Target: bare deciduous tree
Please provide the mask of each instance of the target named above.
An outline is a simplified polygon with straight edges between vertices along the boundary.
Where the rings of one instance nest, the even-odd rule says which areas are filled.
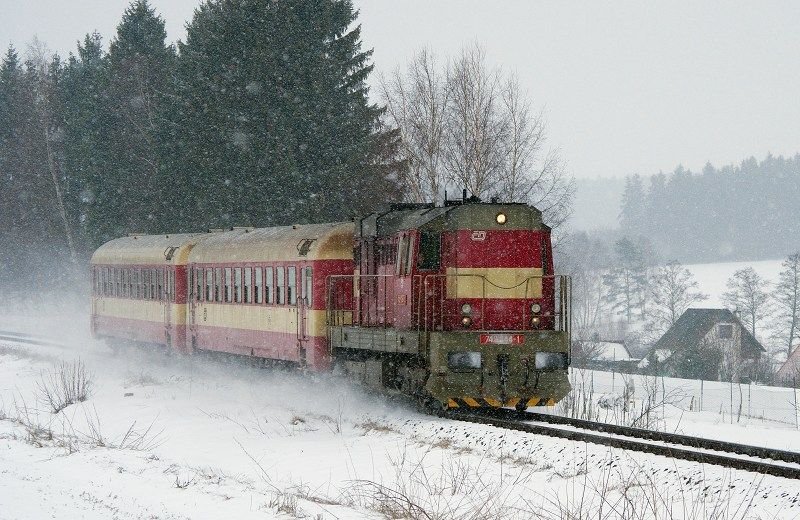
[[[445,66],[440,65],[428,50],[420,50],[409,63],[405,74],[398,69],[388,78],[382,78],[381,88],[390,124],[400,128],[405,158],[409,163],[408,196],[413,201],[436,200],[446,187],[467,190],[470,194],[483,198],[497,197],[506,201],[529,202],[544,212],[546,221],[555,228],[561,225],[569,216],[574,186],[557,149],[546,149],[547,131],[543,113],[533,111],[527,94],[520,86],[515,76],[488,65],[485,51],[479,44],[463,47],[459,55]]]
[[[755,336],[757,324],[768,316],[769,312],[770,298],[768,291],[770,284],[751,267],[743,269],[737,270],[727,282],[727,290],[722,297],[723,301],[729,308],[742,314],[747,320],[751,333]]]
[[[405,74],[398,68],[388,77],[382,76],[380,80],[381,93],[386,104],[389,123],[400,130],[403,153],[409,167],[406,178],[410,199],[415,202],[425,202],[439,199],[445,183],[442,155],[446,113],[448,104],[448,91],[444,74],[439,70],[436,58],[428,49],[422,49],[409,61]]]
[[[775,316],[775,339],[780,346],[780,351],[788,355],[800,345],[800,252],[791,255],[783,261],[779,279],[774,292]],[[797,339],[798,345],[794,344]]]
[[[653,327],[657,330],[662,332],[674,324],[683,312],[692,304],[707,299],[707,295],[697,291],[698,282],[693,279],[692,273],[676,260],[654,269],[650,276],[649,292],[650,302],[648,309],[648,316]]]
[[[496,193],[500,181],[504,173],[507,124],[501,101],[502,87],[502,78],[499,70],[489,68],[484,50],[476,44],[462,48],[461,53],[448,70],[447,80],[450,96],[444,158],[449,182],[464,188],[472,195],[483,196]]]

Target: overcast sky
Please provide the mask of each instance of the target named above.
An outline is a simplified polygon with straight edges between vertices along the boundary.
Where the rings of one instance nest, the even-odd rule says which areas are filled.
[[[466,42],[477,40],[484,45],[493,64],[515,70],[536,104],[546,109],[552,144],[560,147],[576,177],[615,176],[671,170],[678,164],[699,170],[707,160],[718,165],[768,153],[790,155],[800,150],[800,1],[707,2],[562,2],[446,0],[354,0],[360,11],[365,46],[375,48],[374,60],[378,71],[391,69],[405,62],[414,50],[427,45],[444,57],[455,52]],[[67,54],[82,34],[96,29],[107,38],[111,37],[127,3],[123,0],[0,0],[0,44],[12,43],[22,49],[35,34],[59,53]],[[199,0],[150,0],[166,20],[171,40],[179,39]]]

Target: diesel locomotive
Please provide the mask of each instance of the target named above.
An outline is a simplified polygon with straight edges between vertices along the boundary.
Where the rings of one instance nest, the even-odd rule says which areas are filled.
[[[432,204],[396,204],[352,222],[260,228],[236,228],[191,234],[126,236],[104,244],[92,255],[92,332],[97,338],[113,342],[149,343],[188,353],[204,349],[291,363],[310,371],[328,371],[337,367],[356,380],[383,391],[405,393],[435,408],[526,407],[556,404],[570,389],[567,372],[570,361],[570,278],[554,273],[550,231],[538,209],[526,204],[485,202],[466,198],[439,206]]]

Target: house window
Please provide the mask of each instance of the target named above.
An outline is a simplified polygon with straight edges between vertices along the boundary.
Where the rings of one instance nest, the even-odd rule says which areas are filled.
[[[733,339],[733,324],[718,324],[718,335],[720,339]]]

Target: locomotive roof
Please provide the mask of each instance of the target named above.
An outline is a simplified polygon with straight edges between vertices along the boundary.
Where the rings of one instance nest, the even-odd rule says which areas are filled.
[[[207,263],[278,261],[289,261],[345,259],[352,259],[353,237],[353,222],[314,224],[263,228],[242,228],[211,234],[194,248],[189,256],[190,262]]]
[[[194,233],[192,234],[141,235],[132,235],[115,239],[108,242],[99,247],[94,253],[91,260],[93,264],[155,265],[153,264],[178,265],[186,263],[188,252],[194,244],[209,235],[205,233]]]
[[[430,228],[437,231],[463,229],[486,229],[498,226],[494,220],[498,212],[507,213],[509,218],[507,223],[503,225],[503,229],[550,229],[542,221],[540,211],[535,207],[522,203],[478,203],[468,202],[437,207],[432,204],[405,204],[393,205],[387,210],[370,214],[357,222],[361,236],[389,236],[404,230]]]

